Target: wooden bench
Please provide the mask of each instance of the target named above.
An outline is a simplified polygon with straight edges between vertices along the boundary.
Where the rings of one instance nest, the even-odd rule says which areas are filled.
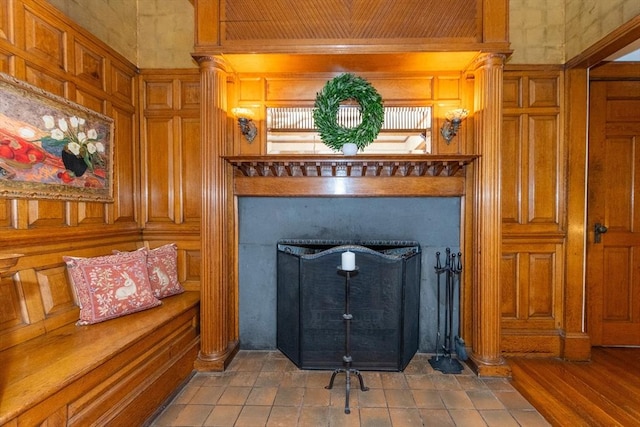
[[[199,291],[191,290],[163,299],[160,306],[94,325],[77,326],[78,309],[75,305],[63,262],[38,267],[34,266],[2,274],[0,292],[0,425],[111,425],[115,426],[142,425],[191,374],[199,347]],[[85,256],[95,256],[96,252],[92,251]],[[134,247],[119,248],[126,251]],[[74,256],[83,256],[75,251]]]

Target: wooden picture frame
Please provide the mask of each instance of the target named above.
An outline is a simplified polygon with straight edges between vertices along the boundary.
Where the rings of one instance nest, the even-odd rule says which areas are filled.
[[[52,199],[84,201],[113,202],[113,148],[114,122],[111,118],[19,80],[6,74],[0,73],[0,197],[13,198]]]

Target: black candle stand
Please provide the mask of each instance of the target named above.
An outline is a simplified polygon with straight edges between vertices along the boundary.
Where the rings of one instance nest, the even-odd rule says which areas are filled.
[[[351,369],[352,361],[350,345],[351,321],[354,318],[350,312],[350,282],[351,278],[358,274],[358,266],[353,270],[343,270],[340,266],[337,269],[338,274],[345,277],[345,310],[343,316],[345,327],[345,353],[343,357],[343,368],[336,369],[332,374],[329,384],[324,388],[332,390],[335,377],[339,373],[345,373],[346,377],[345,410],[345,414],[350,414],[349,400],[351,384],[351,380],[350,376],[352,373],[358,376],[361,391],[366,391],[370,389],[365,386],[361,373],[356,369]]]

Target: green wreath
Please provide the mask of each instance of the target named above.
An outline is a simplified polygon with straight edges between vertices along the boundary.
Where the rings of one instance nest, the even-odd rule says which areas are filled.
[[[313,115],[315,124],[319,131],[320,137],[325,144],[334,150],[339,151],[345,143],[355,143],[360,150],[373,142],[380,132],[384,119],[384,112],[381,96],[371,84],[361,77],[347,73],[339,76],[327,82],[322,91],[318,93],[315,101]],[[346,128],[337,124],[337,115],[341,102],[353,98],[360,106],[362,122],[356,128]]]

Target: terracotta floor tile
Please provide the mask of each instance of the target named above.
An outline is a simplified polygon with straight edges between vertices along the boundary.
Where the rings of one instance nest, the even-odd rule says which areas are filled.
[[[184,406],[175,419],[173,426],[202,426],[212,411],[214,407],[213,405],[191,405],[184,405]]]
[[[301,387],[292,387],[290,388],[280,387],[277,393],[274,401],[274,405],[283,406],[301,406],[303,398],[305,389]]]
[[[278,389],[277,387],[254,387],[251,391],[246,401],[245,405],[264,406],[269,406],[273,405]]]
[[[505,427],[519,427],[519,424],[507,410],[481,410],[480,413],[484,420],[488,426]]]
[[[533,406],[521,395],[515,391],[497,391],[493,393],[504,405],[506,409],[512,410],[515,409],[523,409],[534,410]]]
[[[266,425],[268,420],[269,415],[271,411],[271,406],[250,406],[248,405],[243,407],[234,426],[237,427],[261,427]]]
[[[345,405],[346,387],[343,385],[339,387],[334,387],[330,392],[330,406],[335,407],[340,407],[344,408]],[[365,393],[369,393],[369,391],[363,392],[359,388],[351,389],[349,395],[349,405],[352,409],[360,406],[359,401],[361,395]]]
[[[489,388],[485,381],[481,379],[474,375],[459,375],[455,377],[463,390],[489,390]]]
[[[392,427],[391,420],[388,409],[384,408],[360,408],[360,417],[361,425],[367,427]]]
[[[378,372],[369,371],[365,372],[361,372],[366,387],[368,387],[372,389],[377,388],[381,388],[383,387],[381,375],[382,374]]]
[[[427,355],[420,354],[416,354],[406,367],[404,370],[404,373],[410,375],[416,373],[422,373],[426,372],[427,367],[428,363],[428,357],[424,357]]]
[[[187,404],[193,397],[197,393],[201,386],[188,383],[179,393],[174,399],[173,403],[182,404]]]
[[[491,391],[485,390],[467,390],[467,394],[473,403],[475,409],[480,410],[500,410],[505,409],[504,405],[495,396]]]
[[[238,387],[228,386],[218,400],[217,405],[242,405],[245,403],[248,396],[251,391],[251,387]]]
[[[445,409],[445,406],[441,398],[439,391],[435,390],[411,390],[415,401],[418,408],[437,409]]]
[[[368,407],[380,407],[387,408],[387,403],[385,398],[384,389],[371,389],[364,392],[359,393],[359,405],[361,408]]]
[[[449,413],[453,421],[457,427],[483,427],[488,426],[478,411],[474,410],[455,409],[457,410],[450,410]]]
[[[350,414],[344,414],[346,388],[344,372],[337,374],[331,391],[326,389],[333,371],[300,370],[279,351],[240,351],[225,372],[216,373],[196,373],[164,410],[149,425],[153,427],[182,427],[191,426],[228,427],[232,426],[305,427],[381,427],[448,426],[549,427],[548,423],[512,386],[508,379],[478,378],[466,367],[462,374],[444,374],[431,368],[428,355],[418,353],[403,372],[363,371],[362,376],[369,391],[361,391],[357,375],[351,375]]]
[[[511,383],[509,379],[503,378],[485,378],[481,380],[486,384],[488,388],[494,391],[515,391],[515,389]]]
[[[385,372],[380,375],[381,377],[383,388],[388,389],[408,389],[409,387],[405,377],[403,373],[399,372],[395,372],[391,373]]]
[[[226,387],[203,387],[205,386],[199,388],[190,401],[189,404],[194,404],[215,405],[224,391]]]
[[[420,409],[420,414],[424,424],[424,426],[431,427],[451,427],[455,426],[455,425],[449,413],[446,409]]]
[[[435,389],[435,387],[431,380],[430,376],[426,374],[414,374],[410,375],[405,375],[409,388],[414,390],[423,389]]]
[[[388,408],[416,408],[416,404],[414,400],[413,396],[410,390],[390,389],[384,389],[384,392]]]
[[[262,367],[262,372],[283,372],[290,368],[290,364],[289,360],[285,359],[276,359],[272,358],[265,361]]]
[[[299,386],[305,386],[309,388],[323,388],[328,385],[331,377],[332,373],[331,371],[312,371],[307,373],[306,379],[306,383]],[[336,377],[334,381],[334,387],[339,384],[344,384],[345,380],[345,374],[339,373]]]
[[[291,406],[273,406],[268,419],[267,423],[267,427],[291,427],[297,425],[300,409],[299,407]]]
[[[329,426],[330,419],[329,418],[329,407],[319,407],[303,406],[301,410],[300,415],[298,421],[298,426],[312,426],[316,427]]]
[[[511,410],[510,413],[518,422],[522,427],[549,427],[551,424],[546,421],[537,411],[533,410]]]
[[[228,384],[229,386],[244,387],[250,387],[254,386],[260,372],[244,371],[237,371],[230,374]]]
[[[439,373],[430,375],[430,379],[435,389],[442,390],[460,390],[461,387],[454,375],[445,375]]]
[[[226,372],[224,373],[211,375],[209,374],[203,374],[202,377],[206,380],[200,385],[210,387],[221,386],[225,386],[229,385],[230,380],[232,376],[230,373]]]
[[[304,387],[306,384],[308,373],[307,371],[303,371],[288,371],[282,373],[281,381],[279,385],[281,387]]]
[[[359,409],[352,406],[350,414],[344,414],[344,407],[329,407],[329,423],[330,427],[361,427]]]
[[[307,388],[304,393],[302,406],[321,406],[328,407],[330,404],[330,400],[331,394],[330,390],[322,388]]]
[[[219,405],[213,408],[211,413],[205,421],[203,426],[212,427],[233,427],[242,409],[242,406],[225,406]]]
[[[440,390],[440,396],[444,404],[447,409],[475,409],[475,408],[471,400],[465,392],[461,390]]]
[[[284,374],[283,372],[275,371],[263,371],[258,374],[258,376],[255,381],[254,386],[257,387],[277,387],[281,385]]]
[[[406,409],[390,408],[389,412],[392,424],[393,427],[414,427],[422,425],[422,420],[418,409]]]
[[[171,403],[153,422],[153,426],[161,427],[170,426],[176,426],[175,421],[181,411],[185,405]]]

